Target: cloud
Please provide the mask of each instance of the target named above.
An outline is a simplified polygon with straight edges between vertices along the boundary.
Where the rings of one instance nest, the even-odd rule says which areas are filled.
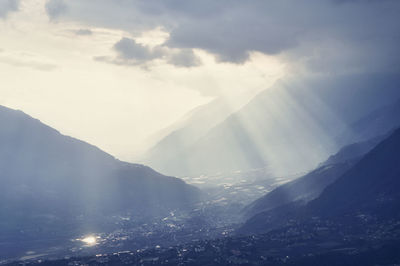
[[[76,30],[73,32],[77,35],[88,36],[86,35],[91,35],[94,33],[89,29],[78,29],[80,30]]]
[[[134,40],[129,38],[123,38],[115,44],[113,48],[118,54],[120,58],[127,60],[142,61],[146,61],[162,57],[164,53],[160,47],[151,48],[147,46],[138,43]]]
[[[56,70],[57,66],[53,64],[41,62],[34,60],[23,60],[16,58],[4,56],[0,56],[0,63],[1,63],[16,67],[23,67],[41,71],[51,71]]]
[[[6,18],[9,13],[10,12],[17,11],[20,3],[20,0],[1,0],[0,3],[0,18]]]
[[[197,57],[191,49],[182,49],[178,51],[174,53],[173,54],[172,52],[167,61],[168,63],[178,67],[192,67],[199,66],[201,65],[201,61],[199,57]]]
[[[112,1],[104,0],[90,1],[70,0],[64,3],[68,9],[65,19],[76,20],[94,27],[105,27],[124,30],[134,35],[159,27],[169,33],[169,39],[161,46],[165,49],[187,51],[195,49],[203,50],[214,55],[217,61],[240,64],[249,60],[251,53],[258,52],[283,58],[291,64],[301,64],[305,67],[329,72],[338,68],[342,70],[348,67],[360,71],[386,71],[400,65],[400,56],[395,52],[400,43],[400,22],[398,18],[400,11],[400,1],[394,0],[299,0],[295,1],[277,0],[266,1],[262,0],[247,1],[237,0],[206,0],[200,1],[166,0],[162,1],[152,0],[142,1],[128,0]],[[140,60],[164,57],[147,48],[125,40],[119,49],[120,56]],[[167,57],[168,62],[184,65],[188,62],[181,64],[183,59],[188,60],[189,52],[182,52],[179,60],[178,55]]]
[[[150,46],[139,43],[133,39],[124,37],[116,43],[114,44],[113,49],[117,55],[116,57],[102,56],[95,57],[95,60],[120,65],[125,65],[136,66],[140,65],[144,66],[155,59],[164,60],[168,64],[180,67],[193,67],[201,65],[201,61],[191,49],[171,49],[165,46],[160,45]]]
[[[58,18],[62,15],[66,14],[68,7],[67,9],[67,4],[63,1],[65,0],[48,0],[45,5],[45,7],[46,11],[50,18],[50,19],[54,20]]]

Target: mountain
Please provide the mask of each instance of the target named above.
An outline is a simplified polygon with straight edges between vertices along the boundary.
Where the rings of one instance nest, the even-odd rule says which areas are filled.
[[[186,148],[195,142],[211,128],[226,118],[232,111],[232,109],[227,102],[220,98],[218,98],[204,105],[197,107],[191,111],[182,119],[177,123],[162,131],[168,131],[170,132],[160,139],[144,156],[144,161],[150,161],[155,166],[163,163],[165,159],[174,154],[179,154],[180,151]]]
[[[344,132],[338,136],[338,142],[343,143],[347,143],[355,141],[362,141],[370,139],[375,137],[381,135],[385,134],[391,130],[393,130],[400,126],[400,98],[397,101],[391,104],[382,107],[377,109],[356,121],[350,125],[350,131]]]
[[[246,99],[251,97],[248,95],[243,95],[240,99],[240,101],[232,99],[228,100],[220,97],[215,99],[208,103],[201,106],[197,107],[184,116],[181,120],[160,132],[159,135],[163,136],[139,159],[143,162],[150,165],[156,169],[166,170],[172,168],[169,164],[172,161],[168,158],[182,158],[182,154],[184,154],[185,150],[198,141],[202,137],[212,128],[223,121],[231,114],[237,110],[246,103]]]
[[[322,216],[327,216],[352,215],[356,213],[361,213],[381,217],[398,218],[400,209],[400,129],[397,130],[366,155],[353,167],[343,175],[335,182],[326,188],[319,198],[309,204],[308,209],[313,213]]]
[[[114,215],[129,215],[137,219],[162,215],[177,208],[188,208],[199,199],[199,190],[176,178],[163,175],[146,166],[119,161],[96,147],[84,142],[64,135],[22,112],[0,106],[0,231],[2,236],[16,234],[20,232],[34,231],[41,232],[42,239],[52,227],[61,227],[79,222],[89,227],[91,221],[96,224],[104,222],[97,217],[110,217]],[[62,232],[67,230],[58,230]]]
[[[257,168],[268,167],[274,175],[279,176],[308,171],[315,168],[320,162],[322,158],[326,158],[344,145],[360,141],[356,138],[347,138],[346,142],[337,140],[337,136],[346,132],[353,132],[352,125],[367,114],[390,103],[395,99],[400,98],[400,90],[398,90],[398,77],[384,77],[371,75],[367,77],[361,76],[356,79],[352,78],[313,80],[290,80],[282,81],[258,94],[246,105],[209,130],[193,143],[182,148],[178,145],[176,149],[177,153],[173,152],[164,157],[164,165],[157,165],[157,169],[166,173],[180,176],[187,175],[213,174],[223,172],[243,171]],[[147,162],[152,165],[152,159]]]
[[[377,136],[369,140],[358,142],[351,144],[345,146],[339,150],[336,154],[332,155],[325,161],[320,164],[323,166],[330,165],[332,164],[354,160],[356,158],[360,157],[360,158],[371,150],[380,142],[388,136],[390,134],[388,134],[381,136]]]
[[[244,210],[245,216],[249,218],[259,213],[265,212],[280,206],[282,206],[292,202],[298,202],[304,204],[318,197],[327,186],[333,182],[352,166],[352,162],[344,162],[320,167],[300,178],[280,186],[247,206]]]
[[[287,204],[268,211],[259,213],[249,219],[239,231],[242,233],[256,233],[268,231],[272,229],[286,224],[290,221],[297,221],[298,223],[319,217],[326,219],[356,219],[360,217],[372,217],[368,220],[394,220],[399,219],[400,205],[400,129],[396,129],[390,136],[380,143],[334,182],[325,188],[321,195],[304,206],[294,203]]]
[[[349,169],[360,159],[377,145],[381,141],[387,136],[384,137],[380,136],[367,141],[360,142],[351,144],[344,147],[335,154],[331,156],[316,169],[301,177],[278,187],[269,193],[253,202],[244,209],[245,216],[249,218],[255,214],[263,212],[294,202],[305,204],[318,197],[326,187],[332,183]]]

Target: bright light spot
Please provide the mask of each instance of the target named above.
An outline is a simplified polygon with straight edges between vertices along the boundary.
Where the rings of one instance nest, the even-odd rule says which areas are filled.
[[[97,241],[96,242],[96,237],[92,236],[88,236],[82,239],[81,240],[81,241],[90,246],[96,245]]]

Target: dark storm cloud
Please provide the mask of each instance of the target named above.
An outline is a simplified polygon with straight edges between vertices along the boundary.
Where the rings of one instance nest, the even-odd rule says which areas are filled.
[[[362,68],[373,59],[380,64],[387,59],[393,59],[398,56],[394,51],[399,44],[399,29],[400,23],[398,17],[400,10],[400,1],[355,1],[343,3],[339,5],[328,1],[256,1],[227,4],[218,16],[213,15],[200,19],[194,16],[172,29],[170,38],[166,44],[172,47],[203,49],[216,55],[217,60],[240,63],[247,61],[249,52],[256,51],[272,55],[278,55],[284,53],[292,56],[291,60],[304,57],[310,58],[306,62],[311,64],[320,58],[326,62],[330,57],[333,66],[348,61],[352,64],[357,63]],[[355,56],[353,62],[351,55]],[[319,58],[315,57],[317,52]]]
[[[400,43],[400,23],[398,17],[400,10],[400,1],[394,0],[346,0],[273,0],[269,1],[261,0],[248,1],[236,0],[205,0],[201,1],[167,0],[162,1],[150,0],[146,1],[124,0],[117,1],[99,0],[89,0],[83,1],[71,0],[66,2],[70,14],[66,19],[79,20],[94,26],[122,29],[134,34],[160,26],[170,33],[170,37],[163,46],[174,49],[201,49],[213,54],[218,61],[242,63],[248,60],[250,53],[255,51],[271,55],[283,56],[292,62],[300,63],[308,67],[328,71],[339,66],[343,69],[348,66],[352,69],[375,71],[385,71],[398,68],[399,56],[396,51]],[[153,59],[154,55],[150,52],[137,47],[136,53],[143,58]],[[60,2],[60,0],[51,0],[47,4]],[[125,51],[129,54],[135,51]]]
[[[0,3],[0,18],[6,18],[9,13],[15,11],[17,11],[19,6],[20,0],[1,0]]]

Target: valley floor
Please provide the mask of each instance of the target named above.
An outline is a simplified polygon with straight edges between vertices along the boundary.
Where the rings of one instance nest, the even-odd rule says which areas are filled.
[[[15,261],[27,263],[43,260],[53,260],[62,258],[90,256],[96,254],[108,254],[125,250],[133,250],[143,252],[154,249],[158,252],[168,247],[179,245],[190,245],[195,242],[230,237],[238,227],[244,222],[242,211],[243,207],[281,184],[293,179],[293,176],[287,177],[273,178],[266,174],[264,169],[255,169],[247,172],[240,172],[223,175],[204,176],[191,178],[187,177],[186,181],[201,188],[204,193],[204,200],[191,211],[174,211],[163,217],[159,217],[150,221],[139,220],[129,213],[124,216],[98,217],[100,221],[110,228],[107,232],[95,230],[88,231],[82,230],[76,230],[72,228],[85,228],[84,224],[77,224],[63,229],[63,234],[48,238],[43,237],[32,228],[32,232],[19,232],[20,237],[11,239],[4,236],[0,237],[0,255],[0,264],[5,264]],[[81,240],[88,236],[95,238],[95,243],[89,244]]]
[[[342,220],[321,220],[316,218],[308,223],[296,224],[262,235],[238,237],[225,237],[213,240],[197,240],[187,244],[167,247],[157,247],[145,250],[138,250],[105,254],[80,258],[68,258],[60,260],[40,261],[36,260],[28,263],[14,262],[9,266],[26,265],[162,265],[306,265],[350,265],[354,266],[383,265],[398,265],[400,261],[400,221],[380,222],[374,219],[366,221],[364,217],[350,217],[355,220],[350,227],[348,219],[343,225]]]

